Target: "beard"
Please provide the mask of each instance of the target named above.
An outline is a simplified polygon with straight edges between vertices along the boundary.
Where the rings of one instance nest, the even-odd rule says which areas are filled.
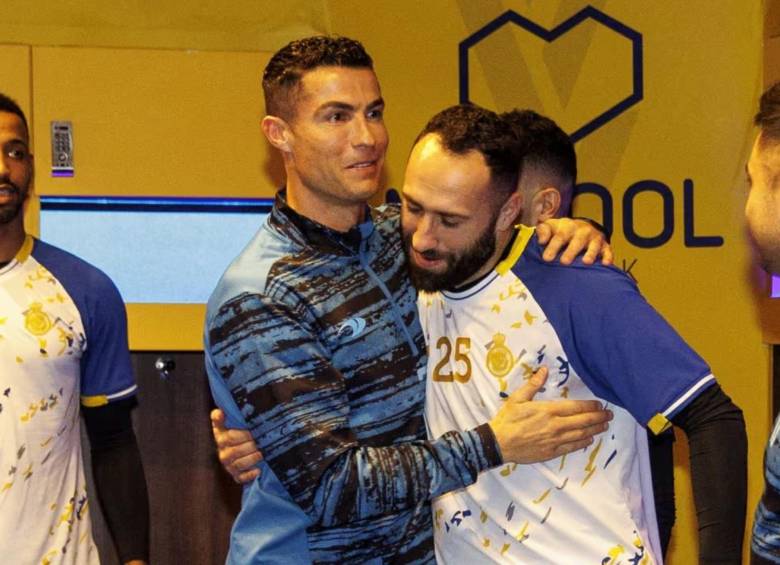
[[[477,239],[461,253],[453,253],[441,254],[431,250],[420,253],[427,260],[444,259],[446,263],[445,271],[438,273],[423,269],[414,263],[411,251],[411,234],[403,234],[404,250],[406,254],[408,274],[414,287],[420,291],[431,292],[455,289],[481,269],[494,253],[496,246],[496,240],[493,221],[491,221]]]
[[[27,190],[22,190],[17,186],[9,182],[7,182],[3,185],[12,187],[16,197],[7,204],[3,205],[0,205],[0,225],[9,224],[21,214],[24,203],[27,197]]]

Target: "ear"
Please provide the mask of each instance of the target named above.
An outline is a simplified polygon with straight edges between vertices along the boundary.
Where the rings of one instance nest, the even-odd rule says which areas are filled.
[[[523,206],[523,194],[519,191],[514,191],[503,204],[496,220],[496,229],[502,231],[512,229],[517,222]]]
[[[265,116],[261,123],[262,130],[271,145],[283,152],[287,152],[291,151],[292,131],[287,122],[281,118],[276,116]]]
[[[532,199],[531,206],[533,210],[534,223],[539,223],[552,218],[556,217],[560,209],[562,201],[560,192],[555,188],[551,187],[547,187],[536,192]]]

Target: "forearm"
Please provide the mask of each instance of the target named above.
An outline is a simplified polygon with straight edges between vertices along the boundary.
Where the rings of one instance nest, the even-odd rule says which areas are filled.
[[[322,526],[334,526],[408,509],[447,492],[470,485],[475,481],[480,471],[499,465],[501,461],[488,424],[467,432],[450,432],[435,441],[421,441],[380,448],[364,447],[348,450],[333,464],[312,489],[311,502],[307,510]]]
[[[378,447],[368,446],[357,439],[351,429],[341,427],[328,429],[328,423],[310,418],[305,427],[291,431],[301,412],[288,405],[287,410],[259,417],[263,424],[252,430],[266,461],[292,497],[314,523],[323,526],[334,526],[409,509],[442,494],[473,483],[480,471],[499,465],[501,461],[494,437],[488,425],[469,431],[451,432],[434,441],[419,440]],[[309,415],[319,411],[308,410]]]
[[[130,419],[130,409],[132,404],[128,402],[118,406],[109,406],[83,410],[91,445],[91,455],[94,481],[100,505],[120,558],[123,563],[149,560],[149,509],[146,482],[136,439]]]
[[[383,428],[377,425],[373,435],[359,439],[346,417],[349,400],[339,389],[340,377],[332,380],[330,388],[324,386],[330,377],[325,373],[319,375],[318,394],[291,393],[289,380],[285,381],[285,394],[281,394],[275,385],[264,390],[273,398],[260,399],[257,389],[250,402],[254,407],[268,406],[273,408],[248,413],[240,411],[241,401],[245,407],[248,401],[239,389],[229,389],[233,394],[232,406],[221,407],[244,419],[245,426],[251,431],[266,462],[293,499],[316,525],[333,526],[408,509],[439,495],[473,483],[480,471],[499,465],[501,460],[494,436],[487,424],[470,431],[449,432],[433,442],[422,439],[383,446],[374,446],[385,438],[404,437],[411,419],[422,420],[418,411],[410,411],[400,402]],[[210,376],[212,389],[220,393],[214,396],[225,398],[219,389],[226,386],[223,380]]]
[[[694,499],[696,505],[699,530],[700,563],[741,564],[746,502],[746,462],[747,444],[744,421],[741,410],[733,404],[717,385],[705,391],[679,414],[673,418],[673,423],[683,429],[688,436]]]

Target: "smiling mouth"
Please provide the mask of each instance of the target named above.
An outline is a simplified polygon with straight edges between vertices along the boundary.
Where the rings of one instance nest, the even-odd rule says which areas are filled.
[[[20,191],[15,186],[11,185],[4,185],[0,187],[0,201],[6,201],[18,195]]]
[[[363,161],[352,164],[347,167],[349,169],[365,169],[375,167],[377,164],[377,160],[371,160],[369,161]]]

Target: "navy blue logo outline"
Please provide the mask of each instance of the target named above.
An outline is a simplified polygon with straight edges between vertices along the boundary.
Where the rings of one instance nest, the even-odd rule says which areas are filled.
[[[459,83],[461,103],[469,103],[469,68],[468,57],[470,49],[506,24],[511,23],[519,26],[538,37],[550,43],[589,18],[625,37],[632,42],[633,91],[630,95],[571,133],[570,138],[575,143],[607,123],[643,99],[643,39],[640,33],[589,5],[566,20],[549,30],[530,20],[512,10],[508,10],[475,32],[459,43]]]

